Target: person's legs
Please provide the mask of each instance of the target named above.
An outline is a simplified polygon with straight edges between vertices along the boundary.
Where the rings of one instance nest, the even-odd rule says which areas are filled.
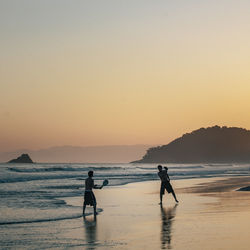
[[[165,190],[164,184],[162,183],[161,182],[160,195],[160,203],[159,203],[161,206],[162,202],[162,198],[164,194]]]
[[[96,205],[95,203],[93,207],[94,211],[94,215],[97,215],[96,209]]]
[[[97,204],[95,196],[93,192],[91,192],[91,194],[93,205],[94,215],[95,215],[99,214],[96,212],[96,206]]]
[[[178,203],[178,201],[175,194],[175,193],[173,189],[172,194],[176,202]]]
[[[161,192],[160,193],[160,203],[158,204],[162,204],[162,196],[163,196]]]
[[[85,211],[88,198],[88,194],[85,190],[84,194],[83,207],[83,217],[85,215]]]
[[[86,206],[87,205],[83,204],[83,215],[85,215],[85,212]]]

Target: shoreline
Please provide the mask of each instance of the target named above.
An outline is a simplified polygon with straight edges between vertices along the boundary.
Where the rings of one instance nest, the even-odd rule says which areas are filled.
[[[97,201],[97,208],[101,209],[95,220],[92,213],[93,207],[87,207],[88,216],[64,220],[6,225],[0,225],[1,248],[16,248],[33,249],[42,248],[107,249],[165,249],[170,248],[178,250],[187,249],[197,250],[203,249],[207,250],[214,249],[247,249],[250,244],[248,225],[250,217],[250,192],[235,192],[236,187],[249,186],[250,177],[244,177],[222,178],[221,177],[209,178],[173,180],[172,184],[180,203],[176,204],[171,194],[164,195],[162,207],[159,203],[160,180],[147,181],[125,184],[127,185],[105,187],[101,190],[94,190]],[[83,197],[75,197],[65,198],[66,203],[75,207],[77,213],[81,213]]]
[[[117,245],[107,247],[104,243],[100,249],[118,248],[119,249],[166,249],[164,248],[181,249],[247,249],[250,242],[246,228],[248,227],[247,218],[250,218],[250,193],[246,192],[236,192],[237,188],[242,187],[243,184],[250,183],[250,177],[224,177],[185,179],[171,181],[180,203],[176,204],[173,199],[172,195],[168,194],[163,197],[163,203],[162,207],[158,205],[159,201],[159,196],[160,180],[132,183],[120,186],[110,187],[106,190],[104,195],[100,189],[96,194],[98,205],[104,208],[103,212],[97,216],[97,222],[93,222],[93,216],[87,217],[84,223],[97,223],[104,231],[109,230],[112,240],[117,241]],[[239,238],[246,245],[240,247],[237,243]],[[98,241],[105,242],[106,239],[99,235]],[[227,239],[227,242],[221,241],[222,238]],[[123,225],[123,230],[120,229],[120,225]],[[233,227],[227,232],[229,226]],[[114,222],[110,226],[110,220]],[[205,241],[208,245],[204,246]]]
[[[244,191],[249,191],[250,187],[250,176],[234,176],[230,177],[213,177],[211,182],[206,181],[210,178],[206,179],[204,183],[200,182],[198,186],[189,187],[186,189],[181,190],[181,191],[193,193],[214,193],[218,192],[237,191],[243,191],[242,189],[244,189]],[[203,178],[199,179],[202,180],[202,179]]]

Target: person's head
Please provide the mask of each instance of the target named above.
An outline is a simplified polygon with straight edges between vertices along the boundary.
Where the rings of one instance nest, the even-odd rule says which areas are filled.
[[[162,171],[162,166],[160,165],[158,165],[158,170],[161,171]]]
[[[93,171],[89,171],[88,174],[89,177],[93,177]]]

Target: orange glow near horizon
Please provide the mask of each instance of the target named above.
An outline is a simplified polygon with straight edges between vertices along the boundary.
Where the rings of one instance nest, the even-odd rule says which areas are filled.
[[[217,125],[236,126],[250,129],[250,119],[249,115],[250,105],[250,37],[249,33],[250,23],[250,3],[246,1],[212,1],[201,3],[194,0],[173,2],[163,1],[154,2],[136,1],[127,1],[126,5],[110,0],[103,3],[79,1],[75,3],[63,2],[58,9],[57,3],[23,1],[21,9],[19,1],[1,3],[0,14],[1,41],[0,78],[1,85],[0,110],[0,151],[8,151],[22,148],[37,149],[51,146],[68,145],[76,145],[87,146],[92,145],[165,144],[187,132],[203,127]]]

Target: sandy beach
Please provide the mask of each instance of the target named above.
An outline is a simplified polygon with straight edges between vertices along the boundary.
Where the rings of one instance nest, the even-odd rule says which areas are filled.
[[[177,180],[172,183],[180,202],[177,206],[170,194],[164,196],[162,208],[159,204],[159,181],[152,181],[136,183],[113,187],[107,187],[102,190],[96,190],[95,194],[98,202],[99,213],[96,219],[91,215],[79,218],[45,222],[31,223],[24,223],[0,226],[1,249],[50,249],[64,249],[68,248],[79,249],[249,249],[250,242],[249,233],[250,207],[250,192],[235,191],[242,187],[249,186],[250,177],[234,177],[232,178],[218,178]],[[83,200],[77,197],[66,199],[67,204],[79,207],[80,214]],[[92,212],[90,207],[87,212]]]

